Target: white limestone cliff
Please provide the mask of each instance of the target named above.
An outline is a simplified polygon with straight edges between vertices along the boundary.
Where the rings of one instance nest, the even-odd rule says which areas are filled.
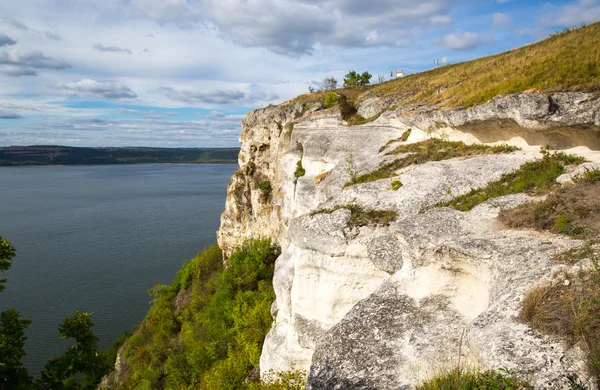
[[[441,111],[403,107],[387,112],[388,102],[369,98],[358,108],[365,116],[383,112],[378,120],[363,126],[347,127],[336,109],[326,110],[315,104],[307,111],[304,105],[288,103],[254,111],[243,120],[239,169],[232,178],[218,236],[219,244],[226,254],[248,238],[270,237],[282,248],[273,281],[277,299],[273,306],[274,324],[264,343],[260,364],[261,373],[301,368],[310,372],[309,389],[408,389],[439,366],[456,364],[457,360],[486,368],[507,367],[541,389],[567,389],[566,373],[586,374],[579,349],[537,333],[515,319],[525,292],[550,278],[559,266],[553,256],[579,244],[572,240],[547,233],[506,230],[495,219],[501,209],[525,203],[529,198],[525,193],[491,200],[468,212],[426,207],[462,194],[494,180],[539,156],[539,146],[549,145],[556,149],[571,149],[595,161],[600,161],[600,100],[584,94],[521,94],[497,98],[484,105],[466,110]],[[471,142],[510,143],[524,148],[518,152],[432,162],[408,168],[396,177],[343,188],[353,170],[358,174],[372,172],[382,161],[391,158],[378,150],[389,141],[397,139],[410,127],[409,144],[432,137]],[[355,203],[366,209],[394,210],[399,218],[388,226],[349,227],[350,212],[343,208],[331,213],[314,212]],[[306,174],[298,178],[294,176],[299,160]],[[267,181],[272,189],[268,197],[259,187]],[[403,186],[396,191],[391,189],[392,180],[401,180]]]

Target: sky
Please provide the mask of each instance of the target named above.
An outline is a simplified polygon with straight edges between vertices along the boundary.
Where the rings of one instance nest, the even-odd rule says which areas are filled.
[[[600,0],[539,1],[535,0],[175,0],[0,0],[0,146],[44,144],[82,146],[237,147],[241,120],[252,109],[280,103],[319,86],[324,78],[332,76],[341,82],[348,70],[369,71],[376,83],[379,75],[389,80],[391,70],[403,69],[408,73],[431,69],[438,58],[447,57],[449,62],[459,62],[501,52],[543,39],[552,32],[600,20]]]

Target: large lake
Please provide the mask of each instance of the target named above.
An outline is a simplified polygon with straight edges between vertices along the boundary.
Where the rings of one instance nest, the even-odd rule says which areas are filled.
[[[77,310],[93,312],[96,333],[102,348],[109,346],[118,336],[142,320],[149,306],[148,290],[156,284],[168,284],[184,261],[193,257],[207,245],[214,242],[220,214],[224,210],[227,182],[237,166],[231,165],[151,165],[68,166],[0,168],[0,235],[12,242],[18,250],[12,268],[1,277],[8,280],[6,290],[0,294],[0,311],[14,307],[33,321],[27,332],[25,365],[36,378],[49,357],[61,354],[69,343],[59,338],[58,325]]]

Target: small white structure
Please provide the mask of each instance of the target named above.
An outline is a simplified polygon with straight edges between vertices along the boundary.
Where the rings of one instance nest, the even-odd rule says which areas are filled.
[[[396,70],[396,78],[400,78],[404,77],[404,70],[402,69],[400,70]]]

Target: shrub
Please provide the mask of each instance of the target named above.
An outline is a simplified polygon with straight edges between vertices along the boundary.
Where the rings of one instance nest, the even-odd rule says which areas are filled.
[[[328,108],[330,108],[334,106],[337,102],[337,96],[335,92],[331,91],[325,95],[325,106]]]
[[[275,297],[272,287],[274,263],[279,251],[271,247],[269,240],[249,241],[235,251],[228,260],[228,268],[224,268],[221,253],[216,245],[210,247],[185,265],[187,270],[176,277],[170,286],[158,286],[152,290],[153,304],[145,319],[127,342],[123,360],[129,368],[127,377],[118,387],[123,389],[144,388],[150,389],[175,388],[225,389],[244,388],[243,381],[258,364],[262,344],[272,322],[270,307]],[[188,286],[191,296],[190,301],[175,314],[173,303],[180,287],[184,284],[181,275],[192,275]]]
[[[257,187],[260,191],[261,192],[260,199],[262,203],[268,203],[271,201],[272,197],[272,187],[270,181],[261,181],[257,183]]]
[[[303,177],[304,176],[306,172],[302,165],[302,160],[299,160],[297,163],[296,169],[294,173],[294,176],[297,178]]]
[[[329,209],[324,209],[320,208],[310,213],[313,215],[324,213],[329,214],[341,209],[348,209],[351,213],[349,223],[349,227],[358,227],[370,225],[376,225],[387,226],[392,222],[397,219],[397,212],[392,210],[383,210],[365,209],[362,207],[355,204],[349,204],[345,205],[339,205]]]

